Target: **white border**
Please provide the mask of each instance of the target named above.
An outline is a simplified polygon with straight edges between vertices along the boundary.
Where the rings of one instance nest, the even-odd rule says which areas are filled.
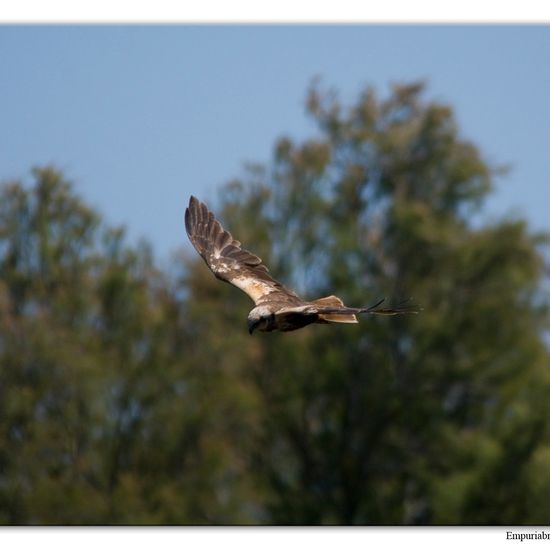
[[[546,23],[550,22],[550,3],[543,0],[524,0],[520,2],[507,0],[466,0],[451,2],[436,0],[340,0],[336,2],[325,0],[203,0],[196,2],[181,0],[157,0],[150,2],[111,0],[80,1],[70,0],[19,0],[15,2],[4,2],[0,10],[0,22],[9,23],[217,23],[287,23],[430,23]]]
[[[497,527],[483,528],[433,527],[429,528],[399,527],[392,528],[378,527],[264,528],[258,527],[238,528],[202,528],[198,527],[176,528],[69,528],[22,528],[0,529],[0,542],[7,548],[17,548],[22,545],[47,550],[86,550],[131,548],[135,550],[158,548],[165,550],[188,548],[223,548],[227,550],[270,550],[314,548],[321,550],[339,548],[350,550],[364,550],[368,548],[384,548],[388,547],[457,550],[467,548],[510,548],[520,541],[507,539],[507,531],[526,533],[550,533],[549,528],[521,527]],[[527,540],[523,544],[538,543],[547,544],[547,540]]]

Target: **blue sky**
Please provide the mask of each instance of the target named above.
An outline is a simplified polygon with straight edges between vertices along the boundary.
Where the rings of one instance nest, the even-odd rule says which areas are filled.
[[[499,181],[497,191],[487,205],[490,216],[514,213],[528,217],[534,229],[550,229],[548,191],[550,187],[550,26],[380,26],[268,26],[78,26],[0,26],[0,72],[2,79],[0,110],[0,179],[29,178],[30,167],[53,162],[75,181],[78,192],[102,212],[110,223],[127,225],[131,240],[141,236],[151,241],[161,260],[187,242],[183,227],[183,212],[190,193],[212,202],[220,185],[242,173],[243,162],[268,162],[275,139],[285,134],[299,140],[316,132],[303,107],[306,89],[314,76],[321,76],[325,84],[338,88],[344,101],[352,103],[363,86],[372,84],[385,94],[391,82],[427,79],[429,96],[452,104],[464,136],[478,144],[489,163],[512,165],[511,174]]]

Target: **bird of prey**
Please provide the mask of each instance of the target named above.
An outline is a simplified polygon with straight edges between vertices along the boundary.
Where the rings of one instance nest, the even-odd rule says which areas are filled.
[[[330,296],[311,301],[305,301],[294,292],[284,286],[270,275],[268,269],[259,257],[241,247],[241,243],[232,237],[202,202],[192,195],[185,213],[185,224],[187,233],[192,244],[214,274],[218,279],[230,283],[243,291],[254,301],[255,306],[248,315],[248,330],[251,335],[255,329],[263,332],[280,331],[284,332],[293,331],[314,323],[357,323],[357,314],[366,313],[370,314],[391,315],[418,312],[414,307],[401,305],[386,308],[380,307],[384,299],[369,307],[354,308],[345,306],[341,299],[335,296]]]

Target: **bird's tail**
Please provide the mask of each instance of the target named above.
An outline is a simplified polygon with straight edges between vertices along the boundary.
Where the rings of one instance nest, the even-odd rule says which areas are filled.
[[[319,322],[324,323],[358,323],[357,316],[353,313],[327,313],[325,314],[319,314]],[[333,295],[329,296],[310,302],[318,306],[340,308],[345,307],[343,301],[339,298]]]
[[[423,309],[410,303],[410,299],[405,300],[393,306],[387,307],[380,307],[385,299],[380,300],[370,307],[358,308],[347,307],[343,304],[342,300],[334,296],[330,296],[310,302],[318,308],[319,322],[357,323],[357,314],[395,315],[417,313]]]

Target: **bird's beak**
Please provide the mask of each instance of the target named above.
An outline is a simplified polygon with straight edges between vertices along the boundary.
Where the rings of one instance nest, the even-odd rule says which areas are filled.
[[[248,321],[248,331],[251,336],[258,324],[257,322],[252,321]]]

